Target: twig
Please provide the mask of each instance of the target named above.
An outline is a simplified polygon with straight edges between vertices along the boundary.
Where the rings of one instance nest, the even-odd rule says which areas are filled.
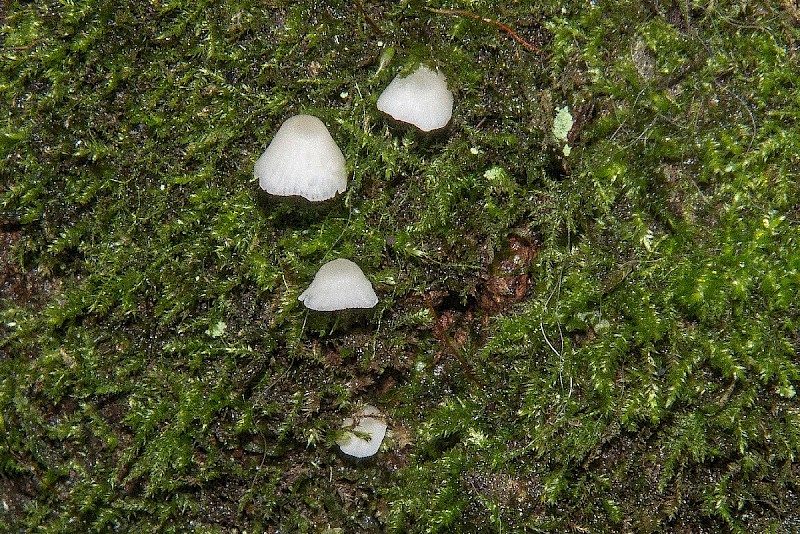
[[[748,113],[752,124],[752,134],[747,151],[750,151],[756,138],[758,128],[755,116],[750,106],[746,100],[725,86],[715,81],[717,87],[727,92],[739,101]]]
[[[730,384],[719,401],[719,406],[724,407],[728,402],[734,390],[737,380],[735,375]]]
[[[353,0],[357,8],[361,13],[364,17],[368,24],[372,27],[375,32],[379,34],[383,34],[383,32],[377,24],[373,20],[366,11],[362,4],[360,0]]]
[[[500,22],[476,14],[465,10],[446,10],[442,9],[426,8],[430,12],[438,14],[460,16],[475,19],[494,26],[506,32],[514,39],[528,49],[535,52],[539,51],[538,47],[523,39],[513,30],[508,26]]]
[[[564,388],[563,379],[563,374],[565,362],[564,355],[564,339],[562,327],[558,319],[556,310],[554,314],[556,318],[556,323],[558,327],[560,342],[560,350],[557,350],[549,339],[545,331],[543,321],[540,320],[540,329],[547,345],[559,359],[559,383],[563,391]],[[551,292],[546,301],[544,306],[546,311],[554,295],[557,303],[560,298],[560,291],[563,278],[564,266],[563,261],[559,271],[559,276],[556,285]],[[571,397],[573,390],[573,379],[570,374],[570,381],[569,396]],[[571,250],[571,237],[568,232],[567,241],[567,250]]]
[[[58,491],[50,484],[46,481],[33,464],[28,464],[22,456],[13,450],[7,436],[4,434],[3,438],[5,447],[18,463],[26,467],[38,482],[52,492],[56,497],[60,497]]]

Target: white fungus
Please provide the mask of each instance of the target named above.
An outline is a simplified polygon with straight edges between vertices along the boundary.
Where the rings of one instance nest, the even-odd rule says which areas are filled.
[[[329,199],[346,190],[347,180],[345,158],[321,120],[311,115],[297,115],[288,119],[283,123],[266,149],[255,164],[254,174],[259,180],[260,187],[271,194],[279,196],[301,196],[312,201],[321,201]]]
[[[415,72],[404,78],[397,76],[387,87],[380,96],[377,103],[377,108],[399,121],[410,123],[426,132],[442,128],[447,125],[451,118],[453,106],[453,95],[448,89],[445,77],[442,73],[433,71],[424,66],[420,66]]]
[[[366,405],[361,411],[352,418],[345,418],[342,423],[342,427],[346,430],[343,436],[336,440],[343,453],[356,458],[366,458],[376,454],[386,434],[387,426],[385,419],[378,409],[370,405]],[[356,433],[367,435],[369,439],[362,438]]]
[[[318,311],[333,311],[354,308],[372,308],[377,304],[378,300],[371,283],[356,264],[349,260],[340,258],[324,264],[318,271],[309,287],[297,298],[309,308]]]

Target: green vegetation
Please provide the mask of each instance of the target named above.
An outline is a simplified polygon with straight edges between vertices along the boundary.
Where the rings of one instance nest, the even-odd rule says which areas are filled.
[[[77,532],[225,531],[338,532],[543,532],[789,532],[800,524],[800,357],[800,75],[797,70],[800,14],[793,2],[518,2],[504,8],[483,0],[444,6],[422,2],[206,1],[106,2],[105,0],[7,2],[2,29],[0,158],[0,497],[0,522],[8,531]],[[321,208],[265,198],[252,176],[252,165],[284,118],[300,112],[320,116],[347,157],[352,177],[346,197]],[[453,125],[432,137],[392,124],[374,108],[379,93],[399,69],[432,62],[445,72],[457,99]],[[333,320],[308,313],[297,300],[321,264],[340,255],[358,261],[382,298],[375,312]],[[342,419],[365,401],[388,413],[392,434],[375,460],[356,464],[339,456],[334,440]],[[533,53],[496,26],[467,16],[429,12],[426,7],[462,9],[502,22],[541,49]],[[565,145],[551,133],[560,107],[575,119]]]

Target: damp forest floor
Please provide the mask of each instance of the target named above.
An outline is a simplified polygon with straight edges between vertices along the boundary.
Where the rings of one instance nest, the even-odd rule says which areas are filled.
[[[3,2],[0,12],[0,529],[9,532],[798,532],[800,528],[800,183],[800,10],[795,2],[592,1],[424,2],[237,0],[67,1]],[[252,167],[284,119],[301,112],[320,116],[348,159],[347,193],[322,205],[271,198],[259,190]],[[445,130],[428,135],[389,119],[376,109],[377,96],[390,81],[422,64],[443,71],[455,96],[454,118]],[[381,297],[375,309],[359,313],[309,313],[297,299],[322,264],[339,256],[357,261]],[[343,456],[335,443],[343,420],[368,403],[385,413],[390,430],[377,456],[358,462]]]

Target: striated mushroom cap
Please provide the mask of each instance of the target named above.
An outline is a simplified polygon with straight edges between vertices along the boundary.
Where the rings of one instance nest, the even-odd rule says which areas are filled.
[[[377,103],[377,108],[391,116],[396,120],[412,124],[421,130],[426,132],[442,128],[447,125],[452,116],[453,102],[453,96],[447,87],[447,83],[444,74],[433,71],[424,66],[420,66],[415,72],[404,78],[397,76],[387,87],[380,96]]]
[[[307,308],[318,311],[334,311],[355,308],[372,308],[377,304],[378,300],[371,283],[356,264],[349,260],[340,258],[326,263],[320,268],[311,284],[298,298]]]
[[[288,119],[283,123],[266,149],[255,164],[254,174],[259,180],[260,187],[271,194],[279,196],[301,196],[312,201],[321,201],[329,199],[346,190],[347,182],[345,158],[321,120],[311,115],[297,115]]]

